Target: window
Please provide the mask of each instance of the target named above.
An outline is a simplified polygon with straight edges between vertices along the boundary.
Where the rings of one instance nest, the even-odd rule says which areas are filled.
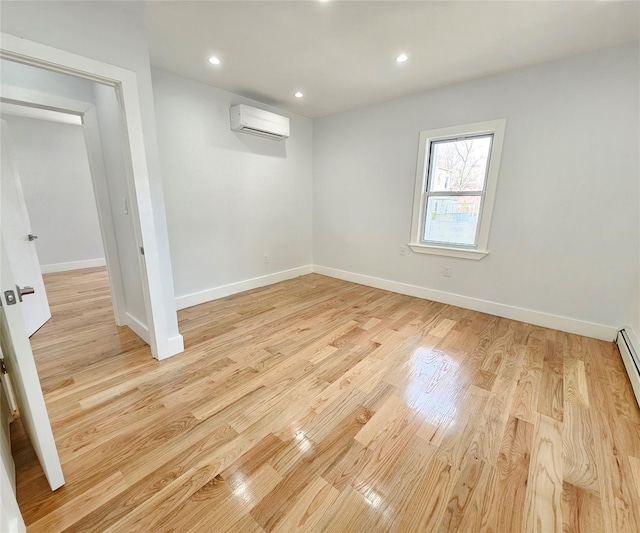
[[[499,120],[421,132],[416,180],[411,240],[410,247],[414,252],[480,259],[489,253],[487,248],[490,224],[506,121]]]

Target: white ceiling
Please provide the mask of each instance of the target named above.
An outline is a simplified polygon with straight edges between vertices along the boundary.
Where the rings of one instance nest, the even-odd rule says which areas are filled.
[[[150,55],[153,66],[310,117],[318,117],[434,88],[632,41],[639,40],[640,2],[588,1],[368,1],[303,1],[153,1],[147,3]],[[223,62],[218,66],[208,65],[207,57],[217,55]],[[400,65],[393,59],[401,53],[407,53],[409,61]],[[305,94],[299,100],[292,95],[299,90]]]

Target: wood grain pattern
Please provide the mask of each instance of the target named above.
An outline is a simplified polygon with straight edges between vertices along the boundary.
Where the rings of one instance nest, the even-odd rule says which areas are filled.
[[[576,406],[589,407],[589,400],[585,367],[583,361],[579,359],[565,358],[564,365],[564,400]]]
[[[17,472],[18,498],[29,531],[105,532],[110,531],[287,533],[301,531],[427,532],[640,532],[640,413],[615,345],[312,274],[179,311],[186,352],[161,362],[152,359],[148,348],[130,330],[114,326],[104,268],[45,275],[53,317],[31,340],[67,484],[52,494],[19,420],[12,424],[12,443]]]
[[[546,349],[544,355],[544,364],[542,372],[540,389],[544,392],[539,395],[538,408],[538,412],[562,422],[563,412],[563,395],[564,391],[563,368],[563,362],[562,344],[548,339],[546,345]]]
[[[478,530],[480,526],[483,498],[488,480],[488,475],[491,467],[484,462],[472,458],[466,462],[465,468],[461,471],[456,484],[450,495],[447,505],[439,525],[439,532],[450,532]],[[434,526],[439,524],[434,521]]]
[[[447,463],[435,459],[430,462],[422,474],[422,478],[417,485],[412,495],[404,505],[406,510],[402,515],[399,521],[398,530],[403,531],[419,531],[424,532],[437,531],[447,508],[448,498],[452,493],[460,472]]]
[[[631,471],[637,494],[640,496],[640,459],[630,456],[629,459],[630,461]]]
[[[54,530],[64,530],[75,523],[84,516],[96,509],[109,500],[110,500],[113,494],[121,492],[127,488],[121,472],[117,471],[92,488],[92,490],[83,494],[61,506],[29,526],[29,532],[41,532],[45,533]]]
[[[599,476],[599,485],[603,508],[603,515],[606,531],[629,532],[635,532],[640,531],[640,507],[634,497],[636,493],[635,484],[631,470],[629,456],[623,452],[631,446],[618,436],[617,425],[624,424],[622,416],[619,420],[617,413],[610,394],[607,401],[607,385],[599,380],[594,380],[590,389],[590,399],[600,407],[589,411],[595,436],[594,445]]]
[[[287,533],[291,531],[296,531],[305,532],[312,531],[325,512],[330,508],[341,492],[321,478],[317,478],[315,481],[305,488],[297,504],[282,520],[276,528],[275,531],[283,533]]]
[[[240,479],[231,494],[218,505],[212,507],[210,503],[204,505],[198,519],[191,518],[185,531],[196,533],[203,531],[224,531],[234,532],[236,525],[244,518],[248,516],[251,509],[272,490],[278,485],[282,478],[270,465],[264,464],[250,477]],[[178,509],[175,514],[189,516],[189,509]],[[259,531],[263,531],[257,522],[252,520],[250,524]]]
[[[532,532],[558,532],[562,530],[562,437],[560,423],[554,419],[540,413],[533,445],[525,505],[525,515],[523,531]]]
[[[605,531],[603,519],[603,510],[600,496],[596,493],[579,488],[566,482],[563,485],[562,507],[563,529],[563,533],[597,533]]]
[[[490,492],[491,498],[486,501],[483,507],[482,522],[490,531],[521,531],[524,523],[529,472],[531,468],[531,456],[536,429],[534,425],[514,417],[510,417],[503,435],[497,462],[493,474],[493,479],[488,480],[493,488]]]
[[[594,446],[594,437],[590,418],[588,410],[575,405],[567,401],[564,408],[564,419],[562,427],[563,437],[563,480],[579,488],[599,492],[599,486],[596,456]]]
[[[271,531],[291,508],[295,506],[299,499],[302,491],[309,481],[317,477],[338,458],[345,453],[350,442],[363,425],[367,423],[372,414],[367,409],[358,405],[354,410],[347,415],[344,419],[340,420],[329,435],[319,443],[309,456],[302,458],[280,483],[251,510],[251,514],[259,525],[266,531]]]

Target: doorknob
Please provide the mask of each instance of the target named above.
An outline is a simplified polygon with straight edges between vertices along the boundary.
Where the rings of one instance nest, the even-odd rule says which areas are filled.
[[[39,236],[32,234],[28,234],[28,239],[29,241],[33,241],[39,238],[37,237]]]
[[[22,302],[23,300],[23,296],[27,295],[34,294],[35,290],[34,288],[30,286],[26,286],[22,288],[20,288],[17,284],[16,287],[19,301]]]

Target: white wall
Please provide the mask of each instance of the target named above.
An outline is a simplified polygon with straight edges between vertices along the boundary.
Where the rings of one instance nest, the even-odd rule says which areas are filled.
[[[145,148],[162,285],[163,316],[155,317],[156,324],[177,345],[173,340],[180,340],[177,324],[170,256],[159,162],[147,40],[146,39],[144,2],[62,2],[58,1],[32,2],[3,1],[1,27],[4,32],[124,68],[136,73]]]
[[[292,136],[284,141],[276,141],[231,131],[229,125],[229,107],[234,104],[245,103],[285,115],[282,111],[191,80],[154,69],[152,73],[156,112],[176,294],[178,298],[223,286],[311,264],[312,124],[312,120],[290,114]],[[264,254],[269,254],[269,264],[264,264]]]
[[[103,155],[111,210],[117,246],[117,250],[126,304],[126,312],[140,323],[147,325],[144,297],[142,290],[142,281],[133,217],[134,212],[127,181],[127,164],[125,158],[126,150],[121,112],[115,90],[111,87],[94,84],[94,95]]]
[[[83,134],[81,126],[7,115],[2,115],[8,124],[15,163],[19,171],[25,199],[33,232],[39,237],[36,243],[40,264],[45,266],[64,263],[68,268],[79,262],[92,261],[104,261],[104,253],[91,177]]]
[[[314,264],[613,327],[640,323],[639,297],[640,248],[638,235],[639,191],[639,61],[637,43],[483,79],[316,120],[314,124]],[[399,247],[409,240],[419,131],[500,118],[508,119],[489,246],[490,255],[479,261],[415,254],[399,255]],[[441,276],[444,265],[454,268],[451,278]]]
[[[480,80],[318,120],[313,123],[313,155],[314,263],[461,295],[612,326],[630,323],[640,328],[638,257],[638,54],[635,44]],[[182,146],[175,161],[163,153],[163,165],[171,174],[166,179],[172,217],[171,244],[176,247],[187,231],[174,221],[192,217],[192,209],[182,210],[189,197],[204,214],[195,220],[214,224],[194,230],[197,236],[173,253],[178,296],[261,273],[252,253],[271,253],[273,270],[307,262],[308,248],[298,258],[287,252],[265,250],[263,244],[296,243],[290,221],[303,221],[300,232],[305,233],[305,218],[287,209],[272,216],[287,219],[263,233],[252,226],[265,223],[261,211],[269,201],[250,203],[245,191],[228,179],[205,180],[219,170],[228,177],[233,169],[251,176],[276,167],[267,152],[260,152],[258,140],[233,141],[239,148],[220,143],[223,126],[211,126],[211,117],[226,121],[226,110],[214,99],[207,105],[206,98],[218,92],[187,81],[174,91],[168,87],[160,111],[163,146]],[[432,256],[398,255],[398,247],[408,241],[419,130],[499,118],[508,120],[489,256],[478,262]],[[2,8],[2,31],[134,70],[137,75],[161,263],[166,281],[164,298],[170,310],[173,293],[156,136],[154,106],[142,4],[109,2],[4,2]],[[189,106],[208,113],[201,118],[193,112],[181,124],[201,133],[188,145],[181,142],[168,117],[180,113],[161,110],[189,85]],[[181,180],[180,162],[192,162],[184,192],[175,190]],[[243,216],[216,217],[216,208],[230,215],[235,202]],[[453,277],[445,279],[441,274],[443,265],[453,266]],[[216,199],[200,192],[220,192],[220,204],[205,203]],[[204,254],[204,267],[186,264],[199,257]],[[308,164],[300,163],[300,173],[306,175]],[[605,215],[608,206],[616,206],[613,215]],[[311,211],[303,201],[301,210]],[[173,110],[183,102],[170,104]]]

